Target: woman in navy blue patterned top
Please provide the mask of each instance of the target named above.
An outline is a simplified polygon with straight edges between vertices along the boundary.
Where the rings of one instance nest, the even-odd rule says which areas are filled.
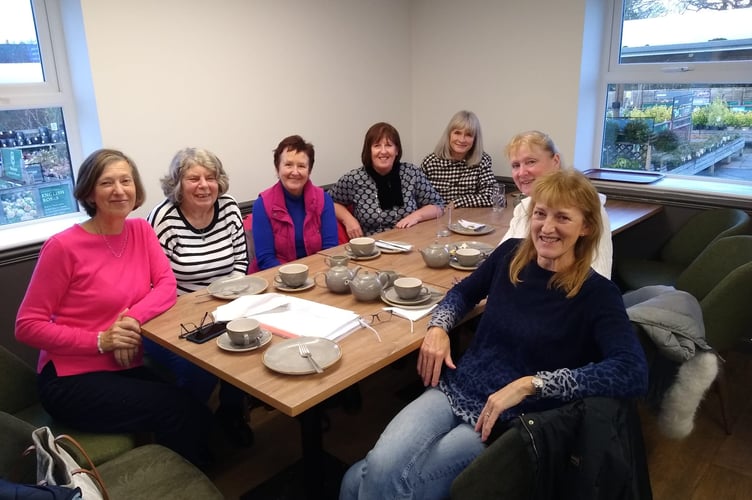
[[[431,184],[421,169],[413,164],[401,162],[402,149],[399,133],[391,124],[380,122],[371,126],[366,134],[361,156],[363,166],[344,174],[331,189],[330,193],[333,200],[337,219],[344,227],[349,238],[372,234],[394,228],[408,228],[422,221],[435,219],[443,211],[444,201]]]
[[[601,233],[600,202],[596,191],[582,174],[573,170],[560,170],[539,179],[534,187],[529,236],[523,240],[509,240],[498,247],[479,269],[450,290],[433,315],[419,355],[418,371],[428,389],[394,418],[365,459],[352,466],[343,480],[340,498],[447,498],[452,481],[485,447],[494,425],[506,426],[509,420],[522,413],[560,406],[569,401],[594,396],[626,398],[642,395],[648,386],[645,356],[627,318],[620,292],[614,284],[589,267]],[[448,332],[484,298],[488,300],[473,341],[456,366],[451,357]]]

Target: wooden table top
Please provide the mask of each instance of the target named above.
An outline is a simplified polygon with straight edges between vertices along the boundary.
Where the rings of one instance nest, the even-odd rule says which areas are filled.
[[[144,335],[290,416],[294,417],[420,347],[428,321],[427,316],[414,323],[414,333],[410,333],[410,321],[397,317],[387,322],[374,325],[382,339],[380,343],[369,329],[359,329],[337,342],[342,350],[342,358],[322,374],[298,375],[284,375],[268,369],[262,362],[264,350],[284,339],[275,335],[269,345],[255,351],[232,353],[220,349],[214,339],[199,345],[179,338],[179,324],[190,322],[199,323],[206,311],[211,311],[225,302],[200,292],[180,296],[175,306],[142,326]],[[450,267],[439,269],[427,268],[419,251],[435,241],[450,243],[465,241],[480,241],[495,246],[506,232],[512,215],[511,200],[509,196],[510,205],[502,212],[492,212],[490,208],[455,209],[453,217],[490,224],[496,229],[489,234],[468,236],[454,233],[447,237],[437,238],[437,221],[426,221],[406,230],[394,229],[378,235],[380,239],[404,241],[414,245],[413,251],[405,254],[382,254],[376,259],[351,262],[350,268],[356,265],[373,270],[394,270],[401,274],[419,277],[425,282],[444,291],[451,287],[455,278],[462,278],[468,274]],[[358,302],[352,294],[334,294],[319,285],[310,289],[292,294],[298,297],[350,310],[362,315],[378,312],[386,305],[380,301]],[[613,233],[619,232],[660,211],[661,206],[618,201],[606,203]],[[299,260],[309,266],[309,277],[326,270],[325,256],[345,253],[342,245]],[[268,291],[274,291],[273,278],[277,271],[273,268],[255,274],[269,281]]]
[[[620,200],[613,200],[608,198],[605,207],[608,214],[612,235],[617,234],[657,214],[663,210],[663,206],[659,204],[655,204]]]
[[[342,350],[342,358],[322,374],[298,375],[285,375],[270,370],[262,362],[263,353],[271,345],[286,340],[275,335],[269,345],[257,350],[235,353],[221,350],[213,339],[201,345],[178,338],[179,324],[189,322],[198,324],[206,311],[211,311],[226,302],[198,292],[179,296],[176,306],[141,326],[144,335],[290,416],[295,416],[420,347],[429,317],[414,322],[414,333],[410,333],[410,321],[395,316],[389,322],[380,322],[373,325],[381,337],[381,343],[370,330],[363,328],[355,331],[337,342]],[[363,315],[379,312],[386,304],[380,301],[358,302],[352,294],[333,294],[323,287],[315,286],[311,289],[289,294],[302,298],[350,310]],[[309,266],[309,276],[327,269],[323,255],[317,254],[298,260]],[[277,269],[273,268],[254,274],[265,279],[270,283],[268,291],[276,291],[272,281]]]

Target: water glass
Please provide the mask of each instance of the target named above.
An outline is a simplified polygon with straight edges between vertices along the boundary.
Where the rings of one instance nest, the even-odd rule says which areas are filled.
[[[492,210],[495,212],[502,212],[506,205],[505,189],[505,185],[501,183],[498,183],[491,196],[492,206]]]
[[[438,211],[437,215],[437,230],[436,237],[445,237],[449,236],[452,232],[448,229],[452,222],[452,209],[453,203],[448,203],[444,212],[448,213],[448,219],[446,225],[442,224],[442,219],[443,213]]]

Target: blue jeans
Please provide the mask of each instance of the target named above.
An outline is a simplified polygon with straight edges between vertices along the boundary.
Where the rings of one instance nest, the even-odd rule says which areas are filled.
[[[401,411],[389,424],[374,447],[363,460],[356,463],[346,472],[341,485],[339,500],[384,498],[395,499],[440,499],[449,497],[451,482],[486,448],[475,429],[454,415],[446,396],[438,389],[430,388]]]

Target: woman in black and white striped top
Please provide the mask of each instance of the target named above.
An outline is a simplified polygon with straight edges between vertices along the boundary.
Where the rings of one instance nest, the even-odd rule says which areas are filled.
[[[204,288],[219,278],[246,275],[249,262],[245,236],[240,209],[235,199],[226,193],[229,187],[229,179],[219,159],[212,152],[197,148],[186,148],[177,152],[172,161],[167,175],[160,180],[166,199],[153,208],[147,219],[155,230],[159,241],[169,260],[176,279],[178,295]],[[144,340],[146,352],[152,359],[165,366],[174,374],[178,386],[187,390],[200,401],[207,403],[218,381],[215,376],[187,360],[148,340]],[[247,422],[246,394],[233,386],[222,382],[219,395],[220,404],[215,414],[230,439],[237,444],[248,446],[253,443],[254,436]]]
[[[217,279],[234,275],[245,276],[249,262],[240,208],[234,198],[227,194],[229,180],[219,159],[209,151],[195,148],[187,148],[178,152],[173,159],[167,176],[161,179],[163,191],[167,198],[154,208],[148,217],[170,262],[178,284],[178,295],[204,288]]]

